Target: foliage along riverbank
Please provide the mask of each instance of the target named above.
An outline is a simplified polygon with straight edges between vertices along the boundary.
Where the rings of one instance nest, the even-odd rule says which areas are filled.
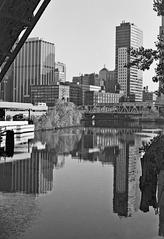
[[[34,118],[33,120],[35,125],[35,130],[46,130],[63,128],[68,127],[80,126],[80,123],[82,118],[82,114],[72,102],[66,102],[61,100],[57,102],[53,109],[49,110],[46,115],[44,115],[38,118]]]
[[[142,158],[142,161],[147,161],[147,163],[152,163],[158,172],[162,169],[160,168],[164,169],[164,135],[162,134],[160,135],[159,133],[159,135],[153,138],[149,143],[143,144],[143,146],[140,150],[144,152],[144,154]]]
[[[149,211],[149,207],[151,206],[155,209],[155,213],[158,213],[161,203],[163,200],[161,196],[163,194],[164,186],[163,174],[164,170],[164,135],[160,135],[158,136],[153,138],[150,143],[146,144],[145,143],[141,149],[144,153],[143,157],[141,158],[141,162],[142,174],[140,177],[140,183],[141,197],[140,210],[144,212],[148,212]],[[157,195],[157,183],[158,185],[158,198]]]

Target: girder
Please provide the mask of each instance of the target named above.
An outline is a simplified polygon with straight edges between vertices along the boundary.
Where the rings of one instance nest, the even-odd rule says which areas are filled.
[[[110,113],[125,114],[129,114],[133,115],[142,114],[145,109],[149,107],[152,107],[152,105],[148,103],[142,103],[138,102],[132,103],[128,103],[124,102],[126,103],[121,103],[108,105],[102,106],[97,106],[92,108],[87,111],[89,113]]]
[[[0,75],[0,83],[21,48],[31,32],[43,13],[47,6],[51,0],[0,0],[0,66],[1,70]]]

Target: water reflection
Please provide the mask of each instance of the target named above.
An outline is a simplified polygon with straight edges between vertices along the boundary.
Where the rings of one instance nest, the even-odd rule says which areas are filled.
[[[28,194],[33,194],[35,195],[44,194],[52,190],[53,186],[53,173],[54,165],[56,168],[60,168],[64,166],[64,157],[61,155],[69,154],[73,149],[77,143],[80,138],[79,130],[73,131],[75,130],[66,130],[55,133],[51,132],[37,132],[34,140],[26,142],[26,144],[17,144],[14,150],[15,154],[11,157],[7,157],[2,154],[0,158],[0,192],[9,192],[11,193],[20,192]]]
[[[37,219],[42,208],[39,207],[37,199],[48,193],[49,198],[54,190],[55,192],[56,170],[64,168],[68,158],[79,163],[85,163],[90,162],[113,169],[113,183],[112,210],[117,218],[124,218],[131,217],[140,210],[147,212],[150,206],[157,208],[156,192],[157,188],[157,174],[154,170],[150,172],[151,177],[145,188],[145,172],[144,168],[148,168],[146,161],[140,161],[141,155],[139,151],[143,141],[148,140],[135,133],[142,131],[142,127],[137,127],[97,128],[88,127],[88,128],[69,129],[52,132],[37,132],[33,140],[20,144],[15,147],[13,157],[0,157],[0,213],[4,215],[0,221],[0,227],[6,220],[13,221],[6,216],[11,214],[12,208],[14,205],[13,218],[20,217],[20,222],[17,218],[14,225],[10,224],[4,230],[4,234],[13,230],[20,232],[26,230],[30,227],[30,223]],[[159,204],[160,230],[159,235],[163,235],[164,221],[164,203]],[[158,194],[163,191],[164,181],[164,173],[161,172],[158,178]],[[19,231],[16,227],[20,225],[25,220]],[[12,234],[9,235],[2,238],[10,238]],[[21,210],[19,209],[24,207],[28,210]],[[30,210],[33,211],[30,217]],[[164,199],[160,201],[164,202]]]
[[[81,160],[88,160],[94,162],[99,161],[103,164],[109,164],[113,165],[114,169],[113,202],[113,211],[118,214],[118,216],[130,217],[131,215],[139,209],[138,202],[140,196],[138,183],[139,173],[139,167],[140,167],[138,159],[140,158],[139,147],[141,143],[140,138],[137,138],[134,133],[140,131],[140,128],[119,128],[115,129],[95,128],[88,128],[82,132],[82,136],[77,146],[72,153],[72,156],[77,158]]]
[[[31,153],[23,155],[29,158],[20,159],[12,161],[4,161],[0,163],[0,191],[3,192],[13,192],[11,193],[20,192],[37,195],[41,193],[45,193],[52,190],[53,174],[53,163],[51,155],[47,152],[47,149],[43,149],[39,150],[37,148],[33,147]]]
[[[5,195],[0,195],[0,238],[3,239],[14,238],[12,239],[18,238],[22,238],[22,233],[24,233],[40,215],[40,210],[33,196],[29,196],[22,194],[11,194],[5,193]]]

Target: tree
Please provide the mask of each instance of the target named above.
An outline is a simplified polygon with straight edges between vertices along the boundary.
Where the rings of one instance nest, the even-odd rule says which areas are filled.
[[[159,89],[157,92],[157,93],[159,96],[162,92],[164,95],[164,34],[163,32],[163,37],[161,33],[157,38],[157,42],[155,42],[156,49],[155,50],[151,49],[146,49],[143,47],[141,47],[137,49],[130,48],[128,52],[134,59],[133,61],[126,65],[126,67],[137,66],[139,70],[140,69],[144,71],[147,70],[149,70],[153,62],[157,62],[155,70],[156,75],[152,78],[153,82],[159,82]],[[164,0],[153,0],[153,10],[157,12],[157,16],[164,16]]]
[[[164,1],[162,0],[154,0],[153,3],[153,10],[156,11],[158,16],[163,16],[164,14]]]

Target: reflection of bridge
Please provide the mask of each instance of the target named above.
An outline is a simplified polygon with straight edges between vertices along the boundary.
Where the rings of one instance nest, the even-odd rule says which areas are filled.
[[[51,0],[13,0],[0,0],[0,69],[1,67],[0,76],[0,83],[21,48],[31,32],[38,21]]]
[[[94,129],[94,133],[105,136],[106,135],[119,135],[124,134],[128,135],[133,134],[137,132],[140,132],[141,130],[141,126],[138,125],[138,127],[126,128],[113,128],[113,125],[111,129],[110,127],[108,128],[104,128],[96,127],[98,128],[88,127],[87,127],[85,131],[88,135],[91,131],[91,135]]]

